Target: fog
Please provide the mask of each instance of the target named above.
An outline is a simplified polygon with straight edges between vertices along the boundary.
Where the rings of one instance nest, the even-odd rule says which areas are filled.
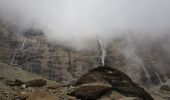
[[[128,33],[129,30],[137,36],[150,37],[159,37],[164,34],[168,34],[170,27],[170,19],[169,21],[170,15],[170,1],[168,0],[109,0],[0,0],[0,17],[7,22],[12,24],[17,25],[20,30],[24,30],[32,28],[39,29],[46,33],[47,37],[51,40],[62,41],[66,42],[71,41],[75,43],[83,40],[84,41],[95,38],[99,36],[106,40],[109,38],[114,38],[121,34]]]

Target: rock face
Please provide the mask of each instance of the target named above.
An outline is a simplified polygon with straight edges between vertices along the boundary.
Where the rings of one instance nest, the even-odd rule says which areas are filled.
[[[7,26],[0,24],[0,60],[5,63],[9,64],[13,66],[21,68],[32,73],[35,73],[49,79],[64,83],[80,78],[83,74],[94,68],[94,66],[98,66],[102,64],[100,64],[100,51],[97,45],[97,42],[95,43],[96,45],[93,50],[76,50],[72,48],[68,47],[63,44],[59,44],[48,41],[46,35],[42,32],[38,30],[29,30],[25,32],[21,32],[21,34],[14,34],[15,30]],[[119,69],[127,74],[131,78],[136,82],[140,83],[145,85],[147,78],[143,69],[142,66],[145,66],[150,76],[150,81],[154,84],[158,84],[165,81],[165,77],[170,77],[169,72],[170,71],[169,66],[170,59],[169,55],[170,53],[166,53],[166,51],[162,48],[160,43],[152,42],[154,43],[141,44],[139,49],[135,49],[139,52],[133,50],[129,47],[130,43],[128,42],[123,38],[119,38],[112,41],[108,46],[107,50],[106,65],[113,66],[113,68]],[[139,57],[137,61],[134,53],[135,51],[137,56]],[[128,55],[125,54],[130,51],[134,51],[127,54],[130,54]],[[140,64],[140,60],[144,62]],[[167,38],[162,40],[168,40]],[[135,46],[139,44],[134,44]]]
[[[18,67],[30,72],[38,74],[46,78],[60,82],[64,83],[73,79],[77,79],[84,73],[88,72],[88,70],[93,68],[93,66],[97,66],[100,65],[100,54],[98,49],[97,52],[86,50],[78,51],[60,44],[53,43],[48,41],[47,40],[46,36],[40,31],[33,30],[29,31],[23,33],[23,35],[19,35],[19,37],[12,33],[5,27],[1,27],[0,34],[1,35],[0,40],[0,49],[4,52],[0,52],[0,60],[4,62],[5,63]],[[88,66],[90,67],[85,67]],[[83,69],[83,73],[82,72]]]
[[[112,86],[108,84],[96,83],[92,83],[90,84],[83,84],[79,86],[77,86],[71,94],[72,95],[78,97],[76,98],[81,98],[83,100],[96,100],[102,95],[111,91],[112,90]]]
[[[101,66],[99,67],[94,69],[90,71],[86,74],[81,77],[76,83],[77,86],[85,84],[100,83],[108,84],[112,86],[112,90],[115,91],[116,91],[125,96],[130,97],[138,97],[144,100],[153,100],[153,98],[142,88],[137,84],[132,81],[126,74],[118,70],[112,68],[108,66]],[[97,95],[96,97],[96,94],[87,90],[87,92],[84,88],[84,92],[88,94],[89,91],[89,95],[84,96],[82,92],[82,95],[81,93],[79,94],[80,91],[79,90],[75,91],[76,93],[73,92],[73,95],[79,97],[83,100],[94,100],[98,99],[97,97],[104,95],[104,93],[107,93],[111,91],[109,90],[106,91],[102,90],[103,94]],[[94,98],[95,96],[96,98]]]

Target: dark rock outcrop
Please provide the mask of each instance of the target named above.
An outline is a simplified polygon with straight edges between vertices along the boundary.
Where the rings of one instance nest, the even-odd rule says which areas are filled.
[[[47,84],[47,81],[43,79],[33,79],[35,80],[31,80],[25,83],[27,85],[25,86],[34,87],[41,87]]]
[[[142,88],[137,84],[132,81],[126,74],[116,69],[114,69],[108,66],[101,66],[99,67],[94,69],[90,71],[86,74],[81,77],[76,83],[76,87],[77,86],[85,84],[98,83],[100,83],[98,82],[112,85],[112,90],[116,91],[128,97],[138,97],[143,99],[144,100],[153,100],[153,98]],[[91,96],[91,97],[87,95],[89,99],[83,98],[80,99],[87,100],[96,100],[92,98],[96,96],[96,95]],[[83,91],[86,92],[88,91]],[[77,96],[76,94],[75,96]],[[80,97],[79,95],[78,97]]]
[[[170,87],[167,85],[162,85],[160,88],[161,91],[170,91]]]
[[[9,80],[5,80],[5,84],[11,86],[20,86],[25,83],[17,79],[14,80],[16,81]]]
[[[83,84],[75,88],[74,91],[69,95],[73,95],[77,97],[77,98],[81,98],[83,100],[95,100],[100,97],[100,96],[109,92],[112,90],[112,86],[108,84],[96,83],[93,83],[89,84]]]

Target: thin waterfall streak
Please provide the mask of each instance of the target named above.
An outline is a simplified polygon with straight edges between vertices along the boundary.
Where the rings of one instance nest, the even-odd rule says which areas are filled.
[[[143,64],[141,65],[145,73],[145,75],[147,79],[147,84],[150,84],[151,82],[151,78],[148,71],[147,70]]]
[[[101,61],[103,67],[105,64],[106,51],[106,50],[103,43],[100,39],[98,39],[99,45],[100,43],[101,55]]]
[[[25,45],[26,40],[25,38],[21,46],[20,50],[24,50],[23,49]]]
[[[135,53],[134,54],[134,58],[138,60],[138,62],[142,68],[145,74],[145,76],[147,79],[147,84],[149,85],[151,82],[151,78],[148,71],[147,70],[140,59],[139,59]]]
[[[14,64],[13,63],[15,60],[15,58],[18,52],[18,50],[16,50],[13,56],[11,61],[11,65],[16,65]],[[19,50],[23,50],[23,49],[25,45],[26,39],[23,40],[25,41],[23,41],[21,46]]]
[[[140,58],[136,55],[134,45],[133,47],[132,40],[129,36],[128,34],[127,36],[127,40],[130,46],[131,48],[132,46],[131,50],[132,48],[131,53],[131,54],[133,58],[134,59],[139,63],[142,68],[142,69],[144,72],[145,76],[147,80],[147,82],[148,86],[151,82],[151,78],[150,75],[148,71],[143,64],[143,63]]]
[[[161,83],[163,83],[160,77],[160,76],[156,70],[155,73],[161,85]]]
[[[15,52],[13,56],[11,61],[11,65],[14,65],[13,62],[15,59],[15,57],[18,51],[15,51]]]

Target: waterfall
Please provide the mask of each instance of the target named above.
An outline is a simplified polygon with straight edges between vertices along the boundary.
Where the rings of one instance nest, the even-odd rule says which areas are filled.
[[[156,70],[155,73],[161,85],[162,82],[163,83],[158,72]]]
[[[126,37],[128,38],[126,38],[127,40],[126,41],[128,44],[127,48],[123,51],[126,51],[124,53],[126,58],[127,56],[127,59],[130,59],[134,61],[138,64],[139,64],[139,65],[142,69],[146,78],[146,82],[148,86],[151,82],[151,77],[148,71],[144,65],[142,61],[137,55],[135,51],[135,48],[132,42],[133,42],[131,37],[129,35],[128,33]]]
[[[18,50],[16,50],[13,56],[11,61],[11,65],[17,65],[12,63],[15,61],[15,58],[18,52]],[[23,49],[25,45],[26,39],[25,37],[24,41],[23,41],[21,46],[19,50],[23,50]]]
[[[101,61],[103,67],[105,64],[106,51],[106,50],[103,43],[99,37],[98,39],[98,43],[100,44],[101,54]]]
[[[151,82],[151,78],[149,73],[143,64],[141,65],[145,74],[145,76],[147,79],[147,84],[149,85]]]
[[[151,82],[151,77],[148,71],[145,66],[144,66],[142,61],[141,60],[135,53],[134,51],[133,56],[134,54],[134,59],[136,59],[136,60],[140,65],[141,66],[143,71],[144,71],[145,76],[147,80],[145,81],[147,81],[147,85],[149,85]]]
[[[17,52],[16,50],[13,56],[11,61],[11,65],[14,65],[13,62],[15,59],[15,57],[17,53]]]
[[[24,39],[24,41],[22,43],[20,50],[22,50],[24,48],[26,39]]]

